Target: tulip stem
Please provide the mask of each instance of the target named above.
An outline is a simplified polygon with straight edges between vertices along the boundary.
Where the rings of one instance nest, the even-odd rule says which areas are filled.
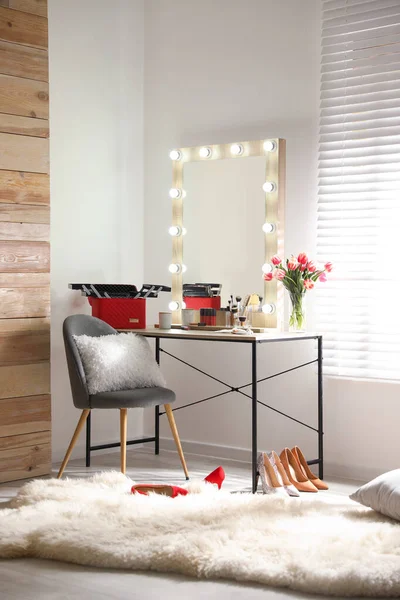
[[[303,330],[304,326],[305,317],[304,312],[303,301],[304,293],[299,293],[289,292],[291,303],[292,308],[290,317],[289,322],[289,327],[293,330],[299,331]]]

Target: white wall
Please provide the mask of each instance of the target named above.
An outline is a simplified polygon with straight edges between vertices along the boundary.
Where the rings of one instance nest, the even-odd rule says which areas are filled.
[[[70,313],[88,311],[87,301],[68,289],[69,282],[130,282],[141,285],[143,280],[143,0],[116,0],[112,3],[105,0],[49,0],[49,9],[51,210],[52,378],[53,426],[53,460],[59,460],[64,453],[80,413],[73,406],[70,393],[61,330],[63,319]],[[93,418],[93,442],[117,441],[119,436],[118,411],[97,411]],[[131,437],[142,432],[142,410],[132,413],[129,431]],[[83,454],[84,439],[82,435],[75,457]]]
[[[145,278],[150,281],[167,282],[171,245],[167,230],[172,215],[168,192],[171,181],[171,162],[168,157],[169,150],[175,147],[278,137],[287,139],[287,191],[286,252],[312,251],[314,247],[315,223],[319,70],[320,4],[319,0],[287,0],[280,2],[272,0],[203,0],[176,0],[167,3],[160,0],[147,0],[145,7]],[[196,443],[185,447],[199,449],[198,443],[248,449],[250,445],[250,400],[235,394],[175,413],[182,440]],[[219,352],[215,345],[171,342],[168,349],[236,386],[250,381],[250,348],[219,346]],[[316,426],[316,380],[314,367],[308,367],[305,373],[296,372],[262,385],[262,399],[312,425]],[[316,435],[260,407],[260,448],[280,448],[287,444],[301,443],[308,455],[316,456]],[[179,405],[224,390],[222,386],[172,361],[169,357],[162,355],[162,361],[170,386],[177,391]],[[290,367],[315,355],[312,343],[302,342],[302,350],[293,345],[277,352],[276,347],[263,347],[260,353],[260,377]],[[148,306],[155,320],[158,310],[165,309],[169,299],[165,298]],[[146,430],[152,431],[153,420],[150,414],[145,422]],[[163,422],[161,434],[169,437],[168,426]],[[248,454],[231,450],[232,455],[244,457]],[[220,453],[225,450],[208,447],[208,451]],[[264,258],[256,255],[253,259],[259,263]]]
[[[166,3],[161,0],[147,0],[145,17],[145,201],[145,276],[147,280],[166,281],[171,243],[166,232],[171,213],[167,193],[171,180],[171,166],[167,152],[174,147],[215,143],[279,136],[287,139],[287,212],[285,238],[286,252],[313,251],[315,244],[315,230],[319,96],[320,30],[320,1],[226,0],[212,1],[176,0]],[[399,466],[400,444],[398,425],[400,416],[399,383],[331,378],[324,379],[326,473],[365,480]],[[249,400],[231,395],[175,414],[186,449],[248,459],[250,419]],[[220,353],[211,344],[176,343],[170,344],[168,350],[234,385],[249,382],[250,363],[244,345],[232,350],[225,346]],[[296,372],[262,385],[262,399],[315,427],[315,368],[308,367],[305,373]],[[300,443],[309,457],[316,454],[315,434],[260,408],[260,448],[268,448]],[[162,362],[171,387],[177,391],[179,405],[226,389],[162,355]],[[260,365],[263,375],[287,368],[313,355],[312,344],[305,344],[304,355],[293,347],[281,353],[263,347]],[[308,298],[308,325],[312,330],[312,292]],[[154,321],[158,310],[167,307],[167,300],[152,306]],[[145,421],[146,430],[152,431],[152,418]],[[169,437],[168,427],[163,423],[162,436]]]
[[[399,426],[400,415],[399,394],[400,388],[399,383],[376,380],[358,380],[335,378],[325,378],[326,452],[329,472],[335,475],[363,480],[368,480],[384,472],[399,468],[400,447]]]
[[[167,153],[174,147],[280,136],[288,139],[286,253],[314,249],[317,163],[320,9],[319,0],[217,0],[145,0],[145,33],[141,0],[118,0],[112,4],[103,0],[49,0],[52,230],[52,368],[54,459],[62,457],[79,413],[72,407],[61,338],[61,322],[67,314],[83,310],[66,286],[72,280],[169,282],[170,241],[167,231],[171,214],[167,193],[171,180],[171,165]],[[328,378],[325,382],[326,461],[329,473],[365,479],[397,466],[400,450],[398,384]],[[250,419],[249,400],[232,395],[175,415],[186,448],[211,452],[244,458],[248,456]],[[262,385],[262,399],[314,426],[316,422],[315,368],[310,366],[305,373],[296,372]],[[244,346],[218,353],[215,346],[175,343],[167,349],[237,386],[250,380],[250,362]],[[260,447],[268,448],[300,443],[308,455],[316,454],[315,434],[260,408]],[[226,389],[182,367],[162,354],[164,370],[180,404]],[[263,347],[260,364],[263,376],[315,356],[311,343],[301,352],[293,346],[282,353]],[[118,415],[95,413],[94,437],[99,441],[112,441],[118,438]],[[169,296],[163,294],[158,301],[148,301],[149,324],[156,320],[157,312],[166,308]],[[141,434],[142,419],[136,410],[130,424],[130,435]],[[154,411],[146,412],[145,429],[152,432]],[[145,213],[143,217],[143,147],[145,151]],[[162,436],[170,437],[163,421]],[[76,455],[83,454],[83,438]]]

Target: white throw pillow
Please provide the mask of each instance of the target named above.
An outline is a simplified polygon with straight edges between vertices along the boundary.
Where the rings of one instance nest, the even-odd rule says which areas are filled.
[[[363,505],[392,518],[400,521],[400,469],[396,469],[379,476],[361,487],[357,491],[350,495],[351,499]]]
[[[166,383],[147,341],[143,336],[131,333],[118,334],[95,337],[84,335],[74,337],[83,365],[90,395],[102,392],[125,390],[150,387],[166,387]]]

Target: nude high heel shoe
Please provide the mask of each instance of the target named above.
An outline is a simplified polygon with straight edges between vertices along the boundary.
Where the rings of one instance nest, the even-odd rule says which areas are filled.
[[[257,470],[258,474],[261,478],[262,488],[263,494],[274,495],[278,495],[282,497],[287,497],[287,493],[282,485],[279,481],[271,464],[268,459],[267,455],[264,453],[259,453],[257,463]],[[257,480],[258,483],[258,477]]]
[[[327,484],[321,480],[311,471],[303,454],[299,447],[295,446],[291,451],[298,463],[305,476],[309,479],[318,490],[325,490],[329,489]]]
[[[303,473],[297,461],[288,447],[281,452],[280,457],[281,461],[284,467],[289,480],[294,486],[298,490],[304,492],[318,492],[317,488],[313,484]]]
[[[289,496],[294,497],[299,497],[300,495],[295,487],[290,481],[288,477],[280,459],[274,450],[267,455],[270,462],[276,474],[278,479],[282,484],[285,490]]]

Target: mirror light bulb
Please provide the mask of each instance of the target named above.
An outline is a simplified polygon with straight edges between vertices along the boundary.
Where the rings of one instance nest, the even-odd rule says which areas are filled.
[[[274,151],[276,147],[276,143],[274,141],[268,140],[264,142],[263,147],[265,151],[270,152]]]
[[[267,181],[263,184],[262,189],[266,192],[270,192],[274,191],[276,187],[274,183],[269,181]]]
[[[212,152],[210,148],[208,147],[204,147],[200,149],[199,154],[201,158],[208,158],[210,157]]]
[[[180,159],[182,155],[180,151],[178,150],[172,150],[169,154],[170,159],[173,160],[180,160]]]
[[[243,146],[239,144],[233,144],[230,149],[231,153],[232,154],[236,156],[241,155],[243,152]]]
[[[171,236],[176,237],[181,235],[182,234],[182,230],[181,227],[177,226],[171,226],[168,231]]]
[[[180,198],[182,194],[182,190],[175,188],[171,188],[169,192],[169,194],[170,198],[175,199]]]
[[[271,233],[275,230],[275,226],[273,224],[269,223],[264,223],[262,227],[262,230],[266,233]]]
[[[262,267],[262,272],[265,274],[267,274],[273,271],[271,264],[267,263],[264,263]]]
[[[262,312],[265,314],[271,314],[275,312],[275,305],[273,304],[264,304],[262,307]]]
[[[174,274],[179,273],[181,268],[179,264],[173,263],[169,265],[169,272]]]
[[[175,311],[179,309],[179,302],[175,301],[171,301],[168,306],[170,311]]]

